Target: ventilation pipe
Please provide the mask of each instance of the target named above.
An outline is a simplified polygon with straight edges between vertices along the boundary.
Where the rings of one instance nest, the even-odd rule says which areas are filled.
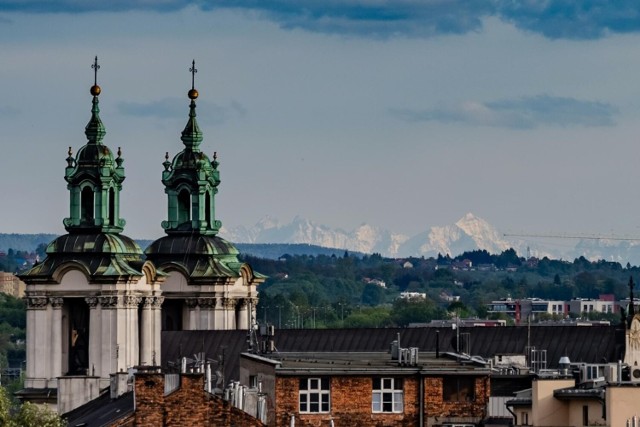
[[[570,359],[566,356],[564,356],[560,358],[559,362],[559,366],[561,374],[565,376],[569,374],[568,373],[570,366]]]
[[[436,354],[436,358],[439,358],[440,356],[439,339],[439,334],[440,334],[439,330],[436,330],[436,343],[435,348]]]

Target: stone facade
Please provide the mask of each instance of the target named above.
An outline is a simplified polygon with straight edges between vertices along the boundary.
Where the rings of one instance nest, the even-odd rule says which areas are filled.
[[[25,283],[12,273],[4,272],[0,271],[0,292],[11,295],[15,297],[20,298],[24,297],[26,287]]]

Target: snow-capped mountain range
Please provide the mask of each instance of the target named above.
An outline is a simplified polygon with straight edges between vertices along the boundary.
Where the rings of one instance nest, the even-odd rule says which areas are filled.
[[[414,236],[408,236],[369,225],[363,224],[351,231],[331,228],[297,216],[290,223],[281,223],[276,219],[266,216],[251,228],[239,227],[221,230],[221,235],[232,242],[243,243],[286,243],[309,244],[366,253],[379,253],[386,257],[435,256],[439,253],[455,256],[467,251],[483,249],[495,255],[509,248],[514,248],[520,256],[532,256],[571,260],[582,255],[591,260],[602,259],[624,263],[629,262],[637,266],[640,262],[640,242],[632,241],[594,240],[577,240],[575,246],[571,242],[563,241],[561,246],[549,240],[542,240],[507,237],[483,219],[469,213],[453,224],[442,226],[432,226],[425,231]]]

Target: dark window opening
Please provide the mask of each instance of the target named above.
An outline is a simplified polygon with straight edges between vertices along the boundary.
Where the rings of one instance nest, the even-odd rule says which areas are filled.
[[[471,377],[445,377],[443,380],[443,400],[446,401],[470,402],[475,400],[475,378]]]
[[[178,195],[178,223],[181,224],[190,221],[191,215],[190,217],[191,201],[191,196],[188,190],[182,189]]]
[[[178,331],[182,330],[182,309],[183,305],[182,300],[175,300],[165,299],[162,305],[162,331]]]
[[[108,224],[111,225],[115,225],[115,192],[113,188],[110,188],[109,192],[109,196],[108,205],[109,203]]]
[[[212,206],[211,201],[211,197],[209,192],[207,192],[205,198],[205,219],[207,223],[207,226],[210,227],[212,226],[211,220]]]
[[[93,190],[89,187],[83,187],[81,194],[81,222],[88,222],[92,223],[94,218],[94,195]]]
[[[89,307],[83,299],[79,298],[71,298],[65,300],[69,308],[69,368],[68,375],[88,375],[89,361],[88,353],[89,341]]]

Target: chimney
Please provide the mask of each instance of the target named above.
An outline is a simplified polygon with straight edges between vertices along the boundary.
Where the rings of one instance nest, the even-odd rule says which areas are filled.
[[[119,372],[114,374],[110,374],[110,395],[111,399],[115,399],[119,397],[125,393],[129,391],[129,372]]]

